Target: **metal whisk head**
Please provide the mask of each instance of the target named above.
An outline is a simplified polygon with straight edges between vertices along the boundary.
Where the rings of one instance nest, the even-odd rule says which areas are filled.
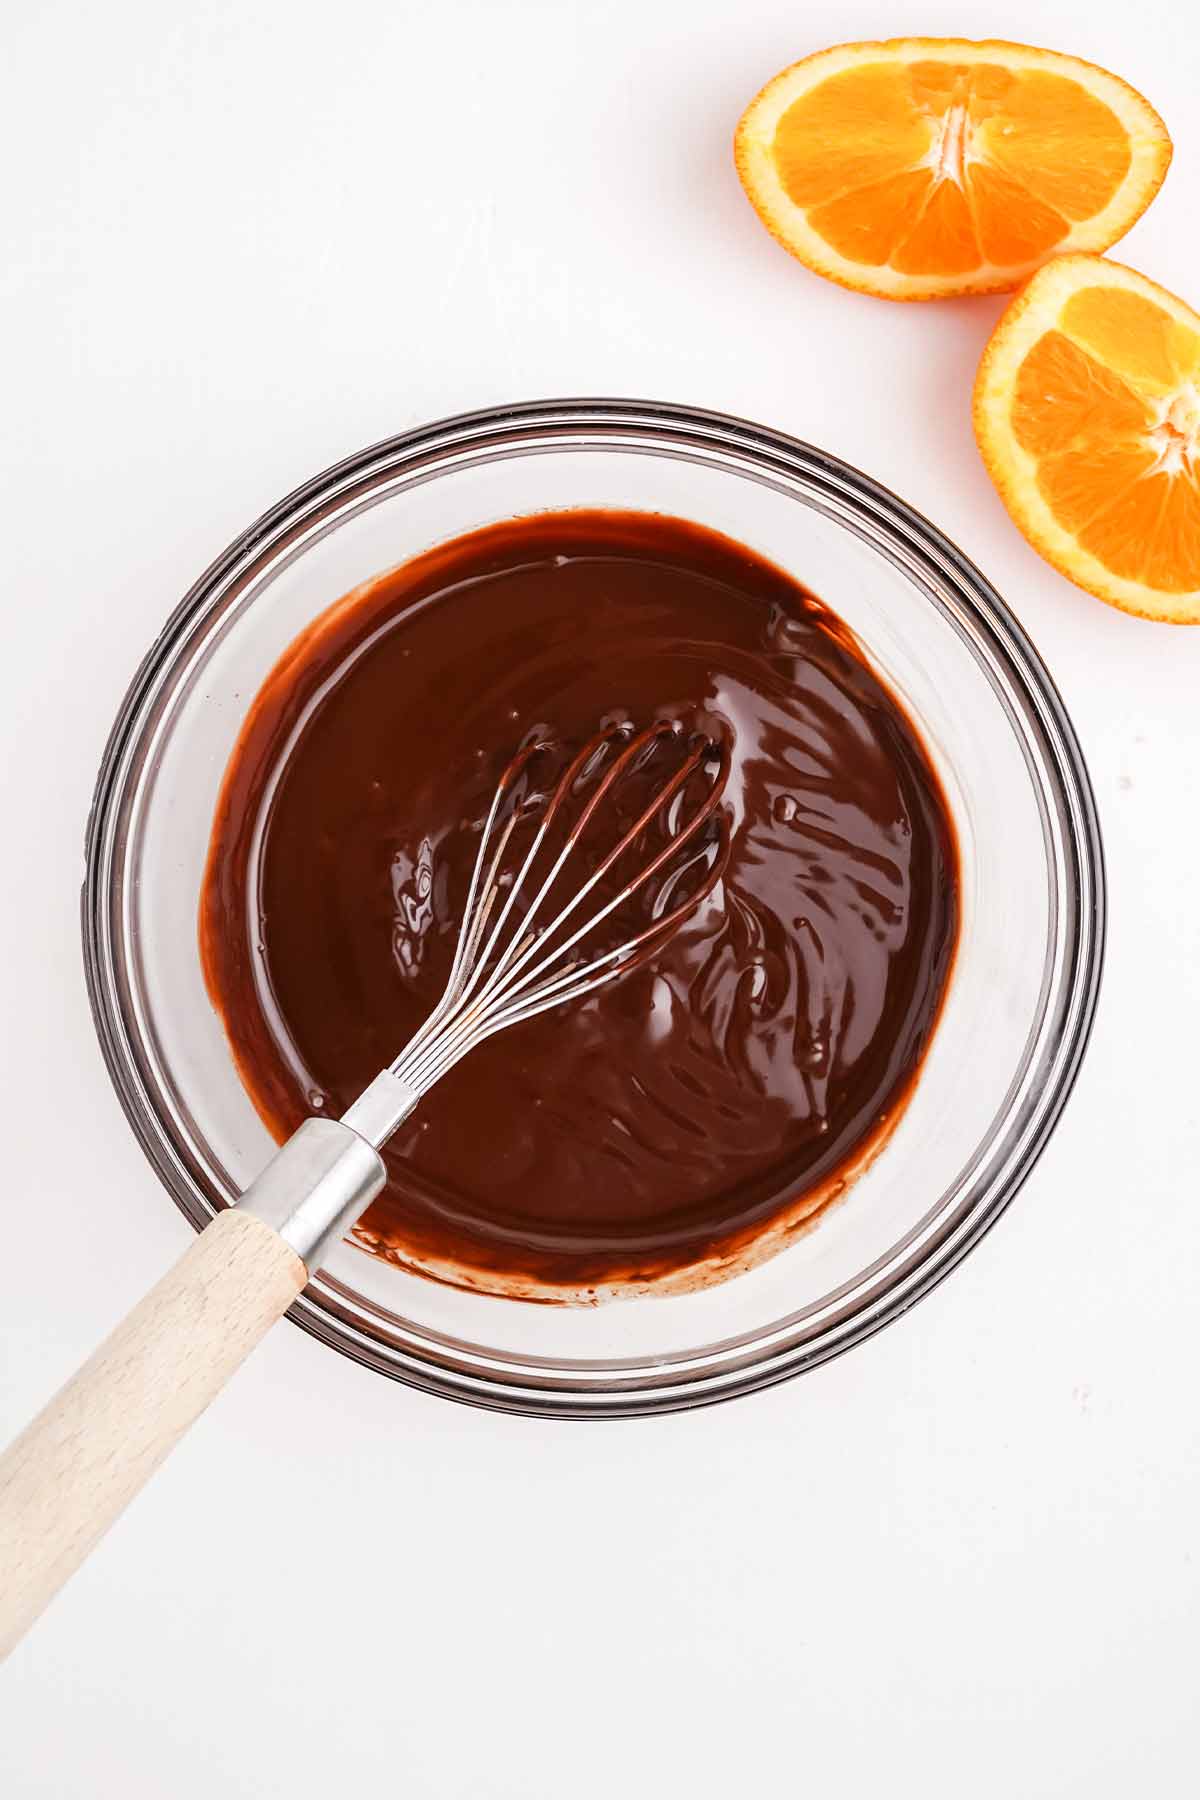
[[[571,759],[548,792],[524,795],[535,759],[555,750],[541,741],[519,751],[502,776],[484,825],[447,986],[437,1006],[390,1067],[390,1074],[418,1099],[462,1057],[493,1033],[609,984],[650,958],[712,891],[724,872],[729,852],[729,821],[718,808],[730,772],[727,746],[705,739],[684,740],[673,722],[662,720],[638,732],[619,724],[599,732]],[[657,754],[670,744],[682,752],[667,775],[647,780]],[[622,912],[639,893],[650,917],[619,929]],[[636,787],[637,797],[629,820],[629,797]],[[619,941],[605,944],[605,929]]]
[[[386,1169],[377,1153],[431,1087],[476,1045],[500,1030],[611,983],[653,956],[719,883],[729,857],[729,822],[719,805],[731,770],[728,747],[702,738],[686,739],[678,726],[664,719],[635,734],[628,725],[611,725],[582,747],[543,792],[534,781],[535,758],[562,756],[561,747],[537,741],[521,750],[505,770],[483,826],[449,977],[441,999],[400,1055],[369,1084],[339,1120],[310,1118],[295,1132],[243,1197],[240,1207],[273,1227],[312,1271],[385,1183]],[[660,776],[654,760],[672,746],[669,772]]]

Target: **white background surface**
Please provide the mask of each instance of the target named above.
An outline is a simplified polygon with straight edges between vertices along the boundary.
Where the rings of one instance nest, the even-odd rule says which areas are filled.
[[[90,8],[40,0],[0,27],[3,603],[0,697],[5,1195],[0,1257],[0,1437],[16,1429],[188,1240],[120,1116],[91,1036],[76,936],[82,836],[94,769],[127,677],[181,591],[238,530],[302,479],[369,441],[462,407],[561,393],[646,395],[728,409],[814,439],[893,486],[964,546],[1014,604],[1061,686],[1091,762],[1110,856],[1112,926],[1099,1025],[1076,1095],[1034,1178],[983,1247],[915,1313],[837,1363],[778,1390],[697,1415],[604,1427],[472,1414],[368,1375],[286,1326],[267,1343],[8,1665],[0,1698],[0,1788],[9,1800],[393,1793],[433,1800],[679,1795],[1172,1796],[1194,1791],[1198,1613],[1200,1211],[1198,698],[1200,636],[1126,619],[1042,567],[1008,521],[972,449],[968,383],[999,302],[901,307],[845,293],[800,269],[757,226],[732,173],[729,136],[742,105],[776,68],[826,43],[907,30],[1027,38],[1101,61],[1143,88],[1171,125],[1177,156],[1161,197],[1116,253],[1199,303],[1200,30],[1187,0],[940,0],[911,9],[856,0],[512,0],[512,4],[119,0]]]

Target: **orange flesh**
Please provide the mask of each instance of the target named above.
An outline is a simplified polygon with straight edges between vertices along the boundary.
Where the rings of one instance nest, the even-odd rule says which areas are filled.
[[[1012,426],[1019,445],[1038,461],[1037,486],[1062,527],[1115,575],[1170,594],[1200,590],[1200,487],[1197,464],[1200,428],[1200,336],[1146,298],[1121,288],[1098,286],[1077,290],[1062,309],[1058,328],[1044,332],[1021,363],[1013,395]]]
[[[1007,267],[1050,254],[1075,224],[1101,212],[1124,181],[1132,162],[1127,130],[1112,110],[1073,79],[1039,70],[1010,70],[999,64],[891,61],[861,64],[831,76],[797,99],[779,120],[772,148],[780,180],[791,202],[808,212],[809,223],[842,257],[870,267],[886,264],[911,276],[965,273],[986,264]]]

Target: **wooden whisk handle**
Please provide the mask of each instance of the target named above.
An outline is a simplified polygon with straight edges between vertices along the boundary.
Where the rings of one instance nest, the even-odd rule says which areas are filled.
[[[359,1130],[333,1119],[308,1119],[278,1151],[233,1209],[217,1215],[178,1262],[0,1458],[0,1659],[16,1642],[270,1327],[291,1305],[321,1261],[383,1186],[387,1170],[366,1132],[377,1129],[380,1143],[417,1098],[385,1072],[356,1105],[364,1111]]]
[[[305,1263],[274,1229],[255,1217],[236,1209],[218,1214],[179,1260],[0,1457],[0,1658],[6,1655],[271,1326],[285,1312],[309,1280]]]

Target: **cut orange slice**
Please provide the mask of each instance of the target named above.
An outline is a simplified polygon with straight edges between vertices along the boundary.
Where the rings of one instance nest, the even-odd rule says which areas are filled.
[[[974,428],[985,463],[1014,521],[1046,559],[1084,589],[1132,613],[1182,623],[1200,623],[1200,316],[1164,289],[1129,268],[1096,256],[1076,255],[1054,260],[1039,272],[1003,315],[984,353],[975,387]]]
[[[766,226],[791,253],[813,270],[845,285],[892,299],[925,299],[1014,288],[1052,254],[1104,250],[1126,232],[1159,190],[1172,148],[1163,122],[1140,94],[1112,74],[1070,56],[1008,43],[921,38],[839,46],[809,57],[779,74],[751,103],[737,126],[734,155],[744,188]]]

